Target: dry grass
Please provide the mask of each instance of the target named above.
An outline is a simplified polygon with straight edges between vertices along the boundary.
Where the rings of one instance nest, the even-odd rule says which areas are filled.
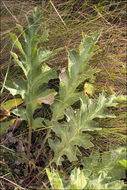
[[[5,76],[7,69],[10,55],[10,51],[12,47],[11,40],[9,36],[9,32],[17,32],[16,25],[18,23],[25,25],[24,14],[30,14],[35,6],[40,6],[42,13],[42,20],[46,22],[46,27],[50,30],[49,41],[45,45],[50,48],[65,47],[63,51],[61,52],[50,61],[50,64],[54,65],[58,65],[61,67],[65,67],[67,64],[67,57],[66,48],[76,48],[79,44],[82,37],[82,30],[84,33],[91,34],[97,30],[102,29],[102,35],[98,43],[100,47],[97,53],[92,60],[90,64],[97,67],[101,69],[101,72],[97,74],[96,81],[97,91],[101,91],[103,88],[109,94],[115,93],[116,94],[126,94],[126,22],[125,18],[126,12],[126,5],[125,1],[111,1],[111,3],[106,3],[107,1],[101,4],[90,3],[90,1],[80,1],[76,0],[62,1],[47,1],[47,3],[39,4],[32,1],[27,2],[23,1],[14,0],[10,1],[6,0],[1,3],[1,51],[0,49],[1,57],[1,63],[0,67],[1,75],[1,81],[4,81]],[[9,77],[11,78],[20,74],[20,69],[11,62],[10,66]]]
[[[57,0],[53,1],[53,6],[49,1],[42,5],[34,2],[30,2],[15,0],[10,1],[6,0],[1,3],[1,51],[0,49],[1,57],[0,59],[1,63],[0,68],[1,76],[0,78],[1,82],[0,86],[1,88],[7,71],[10,56],[10,52],[12,45],[9,35],[10,32],[17,32],[16,26],[17,22],[24,26],[25,24],[24,14],[30,14],[35,6],[39,6],[42,11],[42,20],[46,22],[46,27],[49,28],[49,41],[44,44],[49,48],[54,49],[60,47],[64,47],[64,49],[48,63],[54,65],[58,65],[61,67],[67,66],[67,57],[66,48],[70,48],[74,49],[77,48],[82,38],[82,31],[89,35],[95,32],[96,30],[103,29],[101,38],[99,40],[98,44],[100,48],[90,62],[93,67],[97,67],[102,70],[96,75],[95,85],[97,93],[101,92],[104,88],[108,95],[113,94],[119,95],[120,94],[126,94],[126,22],[125,18],[126,12],[126,7],[125,2],[127,1],[122,0],[118,2],[112,1],[109,3],[99,4],[93,4],[88,0],[87,1],[77,0],[62,1]],[[116,119],[110,120],[108,119],[101,122],[101,126],[103,127],[102,136],[103,141],[101,146],[100,141],[102,140],[96,141],[96,145],[100,150],[102,146],[108,142],[115,145],[123,144],[127,140],[125,139],[126,129],[126,123],[125,119],[126,115],[125,105],[121,105],[118,109],[114,110],[116,115]],[[10,64],[10,68],[8,74],[8,78],[12,78],[16,76],[22,74],[20,70],[12,61]],[[5,90],[1,96],[1,102],[8,98],[8,94]]]
[[[99,92],[103,89],[110,94],[114,93],[119,94],[126,94],[126,26],[125,21],[126,9],[125,1],[120,1],[116,3],[110,3],[102,5],[93,4],[88,1],[84,4],[83,1],[73,1],[73,0],[61,2],[59,1],[52,1],[52,5],[49,0],[48,2],[42,6],[40,4],[21,1],[8,1],[6,0],[1,3],[1,58],[1,63],[0,67],[1,75],[1,81],[4,81],[5,74],[7,69],[10,55],[10,51],[12,47],[11,40],[9,36],[9,32],[17,32],[16,25],[18,23],[25,25],[24,14],[30,14],[35,6],[40,6],[42,13],[42,20],[46,22],[46,27],[50,30],[49,41],[45,45],[50,48],[65,47],[63,51],[58,54],[55,58],[50,61],[50,64],[54,65],[58,65],[61,67],[65,67],[67,64],[67,57],[66,48],[76,48],[79,44],[82,37],[82,30],[84,33],[91,34],[97,30],[102,29],[102,35],[98,43],[100,47],[96,55],[92,59],[90,64],[97,67],[101,69],[101,72],[97,74],[96,79],[96,85]],[[20,73],[19,69],[12,61],[10,65],[9,78],[13,77]]]
[[[11,40],[9,36],[9,32],[17,32],[16,25],[18,23],[25,25],[24,14],[30,14],[35,6],[40,6],[42,14],[42,20],[46,22],[46,27],[49,28],[49,41],[45,45],[50,48],[65,47],[63,51],[61,52],[50,61],[50,64],[54,65],[58,65],[61,67],[65,67],[67,64],[67,57],[66,48],[76,48],[79,44],[82,37],[82,30],[84,33],[91,34],[97,30],[102,29],[102,35],[98,43],[100,47],[97,53],[93,58],[90,63],[92,65],[101,69],[101,71],[96,76],[95,84],[98,92],[102,91],[103,88],[109,94],[126,94],[126,23],[125,17],[126,13],[126,9],[125,1],[121,1],[114,3],[93,4],[88,1],[84,3],[81,1],[73,1],[73,0],[61,2],[59,1],[47,1],[47,3],[42,5],[36,3],[20,1],[8,1],[6,0],[1,3],[1,58],[1,63],[0,67],[1,75],[1,82],[3,82],[5,77],[9,61],[10,51],[12,47]],[[11,78],[20,74],[20,69],[11,62],[10,65],[10,69],[8,75]]]

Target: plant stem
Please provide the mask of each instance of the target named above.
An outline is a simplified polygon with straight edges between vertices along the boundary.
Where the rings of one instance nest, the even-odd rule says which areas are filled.
[[[46,168],[48,168],[54,161],[54,157],[45,168],[33,177],[31,181],[25,186],[25,188],[29,186],[30,186],[31,183],[37,179],[35,178],[37,178],[42,174],[44,174]]]
[[[36,164],[36,162],[37,162],[43,148],[46,142],[49,135],[51,131],[51,129],[49,129],[44,139],[42,144],[41,145],[40,149],[38,151],[37,155],[35,159],[34,164]],[[29,176],[30,176],[34,168],[34,166],[31,167],[33,168],[31,168]]]
[[[31,122],[28,118],[28,126],[29,130],[28,137],[28,141],[27,154],[26,166],[26,170],[28,170],[29,163],[30,157],[31,141],[32,133],[32,129]]]

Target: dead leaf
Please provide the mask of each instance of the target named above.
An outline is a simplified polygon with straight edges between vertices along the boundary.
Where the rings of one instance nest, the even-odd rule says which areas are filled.
[[[40,98],[38,99],[40,103],[49,104],[49,105],[53,104],[55,95],[53,94],[51,94],[43,98]]]
[[[9,117],[10,115],[10,111],[5,109],[1,110],[0,111],[0,121],[2,121]]]
[[[66,72],[66,68],[65,67],[61,69],[61,73],[59,75],[60,78],[66,85],[67,81]]]

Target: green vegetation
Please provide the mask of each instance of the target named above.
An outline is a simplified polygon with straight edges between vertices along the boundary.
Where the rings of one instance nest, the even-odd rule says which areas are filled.
[[[125,187],[125,185],[122,181],[118,180],[125,176],[125,170],[122,169],[118,164],[118,160],[125,156],[126,152],[126,149],[121,147],[122,148],[117,149],[113,149],[108,152],[102,154],[102,155],[98,152],[92,152],[92,154],[88,157],[82,159],[82,161],[83,169],[81,170],[76,168],[75,167],[71,173],[70,178],[65,183],[65,179],[60,178],[59,173],[55,170],[54,169],[51,173],[49,169],[46,169],[47,174],[51,184],[52,189],[65,189],[73,189],[71,190],[80,189],[89,189],[87,190],[98,189],[98,190],[102,189],[106,190],[111,189],[121,189]]]
[[[100,87],[99,83],[100,77],[105,77],[110,76],[109,80],[114,80],[116,70],[108,72],[95,65],[106,55],[106,50],[100,40],[104,34],[102,28],[97,26],[96,31],[88,35],[82,31],[82,39],[79,46],[70,43],[66,50],[68,56],[65,56],[64,47],[60,48],[63,42],[60,40],[67,39],[70,41],[77,35],[76,30],[82,30],[85,24],[89,27],[93,21],[93,15],[97,19],[98,15],[102,17],[107,10],[108,3],[102,4],[106,1],[94,5],[91,0],[80,4],[83,11],[88,7],[94,9],[94,12],[87,14],[88,21],[84,24],[81,17],[76,20],[72,17],[79,13],[74,11],[79,5],[70,0],[63,9],[59,7],[59,3],[55,5],[50,0],[50,6],[46,8],[46,3],[42,2],[43,13],[38,8],[34,8],[32,15],[26,17],[27,23],[23,26],[18,23],[17,27],[20,33],[9,33],[13,42],[13,46],[10,52],[10,61],[3,81],[1,85],[1,115],[0,119],[1,123],[1,169],[1,188],[6,189],[85,189],[89,190],[96,189],[126,189],[126,171],[127,165],[125,144],[126,142],[125,129],[124,125],[126,96],[119,93],[115,93],[112,84],[109,89]],[[60,20],[53,21],[52,19],[47,22],[46,17],[42,18],[43,14],[53,13],[55,10]],[[67,63],[63,65],[57,64],[57,60],[61,61],[62,55],[68,58]],[[74,3],[73,9],[70,14],[63,16],[58,11],[68,12],[72,3]],[[12,15],[15,19],[20,14],[18,10],[15,10]],[[14,70],[17,69],[16,74],[10,66],[13,57],[14,64]],[[56,48],[53,43],[58,38]],[[72,34],[72,39],[66,36]],[[76,50],[70,50],[72,45]],[[54,30],[59,27],[57,34]],[[9,99],[6,97],[10,91]],[[72,28],[68,28],[71,23]],[[62,61],[66,60],[65,57]]]

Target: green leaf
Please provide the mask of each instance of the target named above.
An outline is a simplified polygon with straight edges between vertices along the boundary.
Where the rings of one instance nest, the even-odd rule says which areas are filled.
[[[118,163],[127,170],[127,160],[120,160]]]
[[[88,177],[92,175],[94,177],[92,178],[97,177],[100,172],[105,172],[107,176],[113,177],[111,178],[114,180],[120,180],[120,179],[125,177],[125,169],[121,168],[118,163],[121,159],[122,158],[126,158],[126,148],[124,147],[121,147],[117,148],[113,148],[106,152],[103,152],[102,156],[99,152],[92,152],[90,156],[85,158],[83,158],[82,163],[84,167],[85,176],[89,176]]]
[[[11,82],[7,82],[6,84],[6,88],[10,91],[12,95],[15,95],[20,94],[24,100],[24,101],[26,105],[26,111],[27,119],[32,119],[32,116],[35,110],[35,109],[40,107],[41,103],[43,103],[51,105],[54,101],[54,97],[56,93],[53,89],[49,89],[48,84],[49,79],[57,78],[57,69],[59,68],[50,68],[48,65],[44,64],[40,64],[44,61],[48,61],[47,60],[52,57],[58,52],[62,49],[61,48],[51,51],[47,50],[44,48],[38,48],[39,41],[40,37],[38,34],[38,31],[41,26],[40,21],[40,13],[39,9],[35,8],[33,12],[33,16],[31,17],[26,17],[29,26],[23,27],[19,25],[18,26],[18,27],[20,31],[24,38],[24,40],[19,40],[15,34],[11,34],[11,37],[17,42],[15,42],[20,51],[23,53],[23,56],[18,56],[16,53],[12,52],[11,53],[17,63],[21,68],[24,72],[26,80],[22,78],[15,80],[15,79]],[[44,42],[47,38],[48,36],[48,32],[46,29],[41,37]],[[25,118],[20,111],[16,113],[18,114]]]
[[[21,36],[22,34],[25,40],[25,36],[24,27],[19,24],[16,24],[16,26],[19,30],[21,32]]]
[[[103,92],[101,95],[100,93],[98,100],[95,100],[89,99],[88,111],[89,109],[88,113],[91,118],[91,119],[98,118],[115,118],[115,115],[111,114],[108,110],[107,107],[115,106],[114,107],[118,104],[114,103],[113,102],[113,101],[115,97],[116,96],[110,96],[110,97],[106,99],[105,95],[104,94]],[[86,98],[84,98],[81,100],[85,103],[86,102]]]
[[[20,61],[17,55],[18,54],[16,54],[13,52],[11,52],[11,54],[15,60],[18,65],[20,66],[24,73],[27,78],[27,73],[28,73],[22,62]]]
[[[65,189],[64,188],[63,184],[58,172],[56,170],[52,170],[52,172],[49,172],[51,171],[47,168],[46,167],[46,172],[50,182],[52,189],[57,190],[55,189],[61,190]]]
[[[75,147],[77,146],[81,146],[87,149],[93,146],[92,140],[92,136],[86,132],[91,131],[101,130],[98,123],[93,119],[98,118],[104,118],[108,117],[112,118],[116,117],[110,113],[107,108],[108,107],[110,106],[109,101],[112,105],[113,99],[112,95],[110,98],[106,99],[104,95],[104,93],[103,93],[99,96],[98,100],[89,99],[88,96],[84,96],[80,98],[81,104],[81,108],[75,111],[71,108],[66,109],[65,114],[67,118],[67,122],[60,123],[58,122],[53,121],[51,122],[52,128],[56,135],[59,139],[56,138],[55,140],[49,139],[49,143],[50,147],[54,150],[54,159],[57,164],[57,165],[61,164],[61,159],[63,155],[67,156],[70,162],[77,160],[76,156],[79,150]]]
[[[14,41],[14,46],[15,44],[23,55],[24,55],[24,52],[21,44],[18,38],[15,34],[11,33],[10,34],[10,35],[13,41]]]
[[[93,175],[95,170],[96,173],[96,168],[93,167],[93,172],[92,174],[88,176],[84,169],[82,170],[75,168],[72,171],[70,176],[66,181],[66,183],[64,179],[62,183],[62,180],[57,171],[53,169],[50,173],[49,169],[46,169],[46,172],[50,181],[51,187],[52,190],[57,189],[61,189],[81,190],[85,189],[87,190],[91,190],[95,189],[100,190],[100,189],[105,190],[115,190],[120,189],[118,190],[126,189],[126,184],[124,184],[124,181],[120,180],[115,180],[112,177],[108,176],[106,171],[101,171],[97,172],[97,175]],[[89,165],[86,164],[85,168],[89,168]],[[94,157],[94,160],[96,160],[96,157]],[[86,158],[89,159],[89,157]],[[63,176],[62,177],[63,179]]]
[[[82,96],[82,92],[76,92],[73,94],[69,94],[72,96],[68,96],[67,100],[65,102],[64,100],[60,102],[58,95],[55,102],[54,103],[54,104],[51,105],[51,108],[53,112],[53,116],[52,120],[58,120],[63,118],[64,114],[64,110],[70,105],[72,105],[80,99],[78,98]]]
[[[42,122],[43,120],[43,119],[39,117],[35,119],[32,121],[32,129],[36,130],[36,129],[44,127],[43,126]]]
[[[51,51],[47,50],[44,48],[40,48],[38,52],[39,60],[40,64],[41,63],[45,61],[46,61],[56,55],[56,53],[57,53],[61,50],[63,49],[61,48]]]
[[[115,190],[119,189],[119,190],[123,188],[124,186],[124,182],[119,180],[113,180],[113,179],[109,177],[109,178],[107,177],[106,172],[102,172],[98,175],[100,176],[97,176],[92,179],[92,177],[89,179],[86,189],[90,189],[91,190],[95,189],[100,190],[100,189],[104,190],[108,190],[110,189]],[[112,180],[114,181],[111,181]]]
[[[38,89],[40,88],[40,84],[42,86],[43,83],[49,83],[47,82],[51,79],[57,78],[57,72],[58,68],[56,67],[52,68],[52,69],[45,64],[43,64],[41,68],[40,72],[39,74],[37,70],[37,74],[35,70],[34,75],[35,76],[30,76],[33,78],[33,82],[32,85],[33,91],[38,91]]]
[[[53,113],[53,118],[51,119],[56,121],[64,117],[64,110],[69,106],[75,103],[79,98],[78,90],[77,89],[80,84],[85,80],[89,78],[92,78],[93,74],[94,74],[99,71],[97,69],[93,69],[92,67],[88,65],[88,62],[94,54],[95,50],[97,50],[98,46],[95,45],[100,35],[100,32],[98,32],[93,35],[93,36],[90,37],[86,35],[87,36],[83,36],[83,40],[82,40],[78,50],[77,51],[71,50],[73,51],[68,51],[68,70],[60,73],[59,78],[60,79],[59,96],[57,96],[57,100],[56,101],[52,106],[51,108]],[[73,101],[72,102],[71,97],[75,97]]]
[[[13,108],[18,106],[19,105],[23,103],[23,100],[20,98],[14,98],[16,99],[12,99],[8,100],[5,102],[1,104],[1,108],[4,109],[9,110],[13,109]]]
[[[37,8],[36,7],[33,11],[33,17],[27,17],[26,15],[26,19],[28,23],[28,26],[26,30],[25,31],[25,37],[27,42],[30,42],[32,38],[35,34],[35,32],[36,34],[41,26],[40,21],[40,10]]]
[[[87,183],[87,179],[84,174],[83,171],[82,171],[78,168],[79,169],[75,168],[71,173],[70,179],[70,183],[71,183],[69,187],[69,189],[79,190],[80,188],[80,190],[84,189]]]
[[[7,81],[5,85],[5,88],[10,91],[11,94],[13,95],[17,95],[17,94],[21,95],[22,99],[24,99],[27,88],[27,84],[25,80],[22,78],[18,78],[20,79],[13,79],[13,81]]]
[[[21,118],[19,119],[26,120],[27,120],[26,113],[26,109],[22,107],[15,109],[11,111],[12,113],[19,117]]]
[[[123,103],[127,102],[127,96],[125,95],[121,95],[117,96],[114,100],[114,102],[119,103]]]

